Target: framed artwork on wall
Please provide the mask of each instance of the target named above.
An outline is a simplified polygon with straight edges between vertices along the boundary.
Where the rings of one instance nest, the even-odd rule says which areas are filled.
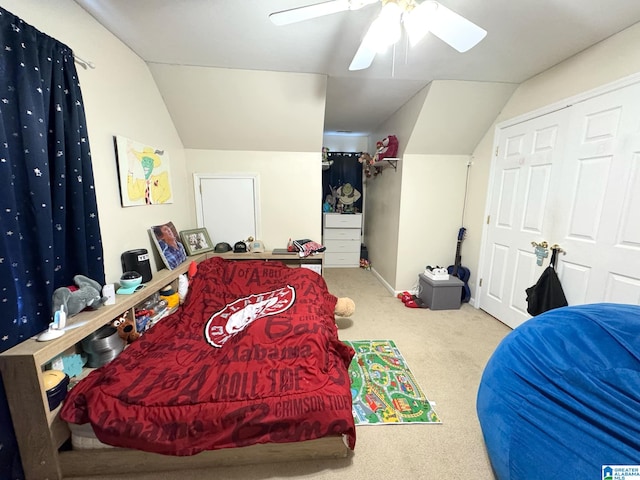
[[[172,222],[151,227],[149,230],[151,236],[163,262],[168,269],[173,270],[187,259],[187,252]]]
[[[196,254],[212,251],[214,248],[206,228],[196,228],[198,229],[185,230],[180,232],[182,242],[189,256]]]
[[[170,170],[170,162],[168,153],[164,150],[120,136],[115,136],[114,139],[118,169],[122,207],[159,204],[173,203],[173,194]]]

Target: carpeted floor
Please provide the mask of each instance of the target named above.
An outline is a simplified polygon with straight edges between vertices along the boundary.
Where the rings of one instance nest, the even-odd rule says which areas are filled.
[[[415,425],[404,427],[357,427],[357,442],[355,450],[349,458],[343,459],[219,468],[214,471],[184,471],[173,473],[143,473],[133,476],[107,477],[112,480],[192,480],[210,478],[236,480],[288,479],[360,480],[380,478],[486,480],[494,479],[486,453],[475,409],[476,392],[483,368],[494,349],[511,329],[488,315],[466,304],[459,310],[408,309],[380,283],[372,271],[353,269],[325,269],[325,279],[333,295],[350,297],[356,302],[356,311],[352,317],[337,319],[341,340],[392,338],[402,353],[420,385],[426,388],[428,397],[442,421],[441,425]]]

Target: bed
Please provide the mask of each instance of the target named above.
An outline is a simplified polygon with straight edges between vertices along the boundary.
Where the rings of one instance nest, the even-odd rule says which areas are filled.
[[[557,308],[533,318],[511,332],[496,349],[486,366],[482,376],[477,398],[477,411],[489,457],[498,480],[527,480],[624,478],[624,465],[634,466],[636,474],[628,478],[640,477],[640,356],[640,306],[603,303]]]
[[[179,310],[159,322],[130,345],[113,361],[91,373],[69,392],[60,414],[62,419],[73,424],[89,424],[99,441],[112,446],[168,456],[186,457],[209,451],[261,445],[289,445],[338,438],[351,450],[355,447],[355,428],[352,412],[348,367],[354,354],[353,350],[339,340],[334,318],[335,297],[328,290],[323,278],[307,268],[290,268],[280,262],[251,260],[239,262],[215,257],[202,261],[191,281],[185,303]]]

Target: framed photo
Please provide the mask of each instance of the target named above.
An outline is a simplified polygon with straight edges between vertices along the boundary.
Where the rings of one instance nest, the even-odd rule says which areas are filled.
[[[214,248],[206,228],[196,228],[198,229],[185,230],[180,232],[181,239],[188,255],[192,255],[210,251],[212,251]]]
[[[114,136],[117,162],[122,207],[173,203],[173,195],[169,155],[165,150],[120,136]]]
[[[187,259],[187,252],[172,222],[154,226],[149,229],[150,234],[159,253],[165,265],[168,269],[173,270]]]

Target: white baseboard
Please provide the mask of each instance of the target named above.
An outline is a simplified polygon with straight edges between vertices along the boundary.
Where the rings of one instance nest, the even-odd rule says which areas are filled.
[[[396,294],[394,290],[391,286],[391,285],[387,283],[385,279],[384,279],[372,266],[371,271],[388,291],[393,295],[395,296]]]
[[[417,288],[414,288],[406,290],[402,290],[396,291],[372,266],[371,271],[378,279],[389,292],[391,294],[395,297],[400,293],[407,291],[413,295],[417,295]]]

